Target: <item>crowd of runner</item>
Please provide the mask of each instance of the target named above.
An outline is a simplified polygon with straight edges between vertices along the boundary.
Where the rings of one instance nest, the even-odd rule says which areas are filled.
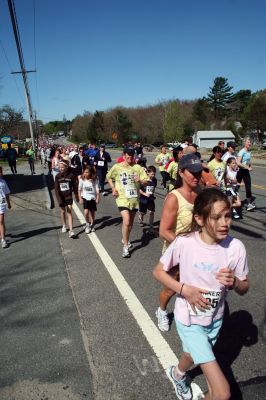
[[[156,234],[154,227],[155,199],[155,189],[160,184],[165,192],[165,199],[161,215],[159,234],[163,241],[162,256],[154,271],[154,277],[164,285],[159,295],[156,313],[159,329],[164,332],[170,329],[167,306],[172,296],[177,296],[174,310],[176,326],[184,351],[177,366],[171,366],[167,371],[167,375],[174,387],[178,399],[192,400],[191,387],[186,374],[187,370],[194,364],[200,364],[210,390],[205,399],[227,400],[230,396],[229,386],[216,360],[212,349],[222,324],[225,297],[229,289],[234,289],[240,296],[248,291],[248,271],[245,247],[239,240],[233,238],[228,234],[232,218],[239,219],[242,214],[242,204],[239,193],[240,183],[244,182],[246,193],[246,209],[251,212],[255,207],[251,190],[250,170],[252,172],[250,145],[250,139],[246,138],[242,149],[236,154],[236,143],[229,141],[225,149],[224,142],[220,142],[213,148],[212,155],[207,163],[203,161],[197,147],[189,139],[171,152],[163,145],[154,160],[154,165],[147,165],[140,143],[125,147],[122,154],[110,169],[111,157],[102,143],[97,149],[95,145],[83,146],[44,146],[39,148],[37,156],[45,169],[53,176],[55,193],[60,209],[62,225],[62,234],[68,232],[70,238],[75,237],[72,212],[73,198],[83,206],[86,224],[84,233],[89,234],[95,231],[95,215],[101,196],[108,195],[105,186],[107,181],[122,219],[121,238],[123,259],[130,257],[132,245],[130,237],[136,215],[138,214],[138,223],[143,226],[145,217],[148,213],[149,234]],[[5,229],[4,216],[7,208],[11,207],[9,196],[10,191],[3,177],[2,169],[0,166],[0,231],[2,247],[8,247],[5,237]],[[5,154],[12,173],[17,174],[16,155],[10,145]],[[34,164],[36,157],[31,147],[26,152],[31,174],[35,173]],[[161,181],[158,185],[155,167],[159,169]]]

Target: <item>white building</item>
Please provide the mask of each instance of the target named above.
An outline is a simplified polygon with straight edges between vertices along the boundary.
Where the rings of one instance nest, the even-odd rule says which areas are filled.
[[[197,145],[201,148],[206,148],[211,149],[218,144],[219,141],[224,141],[225,143],[225,147],[228,141],[235,141],[235,135],[229,130],[224,131],[222,130],[214,130],[212,131],[197,131],[193,136],[193,143]]]

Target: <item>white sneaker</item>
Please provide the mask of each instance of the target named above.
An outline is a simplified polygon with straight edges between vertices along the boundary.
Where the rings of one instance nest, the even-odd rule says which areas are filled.
[[[248,210],[246,211],[250,211],[256,208],[255,204],[251,203],[248,204],[246,209]]]
[[[107,192],[103,191],[102,194],[103,196],[107,196],[109,194]]]
[[[127,245],[128,249],[129,249],[133,248],[133,244],[129,241],[128,242],[128,247]],[[123,243],[121,244],[124,244],[123,238],[121,242]]]
[[[66,233],[67,231],[67,229],[65,225],[63,225],[62,228],[62,233]]]
[[[162,311],[159,306],[159,308],[156,310],[155,314],[158,320],[158,326],[161,331],[165,332],[169,331],[169,320],[167,315],[167,311]]]
[[[169,379],[173,385],[176,393],[177,398],[180,400],[192,400],[193,398],[192,390],[191,389],[190,384],[189,384],[187,375],[185,373],[184,377],[177,381],[173,375],[174,366],[170,366],[170,367],[166,369],[166,374]]]
[[[75,233],[73,231],[69,231],[69,238],[74,238],[75,237]]]
[[[123,258],[127,258],[130,257],[129,248],[127,246],[123,246],[123,250],[122,255]]]
[[[91,232],[95,232],[95,229],[93,225],[90,226]]]
[[[85,233],[88,234],[91,232],[91,229],[89,225],[87,225],[85,229]]]
[[[1,239],[1,244],[2,248],[7,248],[8,246],[8,245],[5,239]]]

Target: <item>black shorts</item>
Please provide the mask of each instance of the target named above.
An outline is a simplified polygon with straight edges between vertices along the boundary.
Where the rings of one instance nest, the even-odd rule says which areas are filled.
[[[139,212],[143,214],[146,214],[148,209],[149,211],[154,212],[155,212],[155,203],[154,201],[150,201],[146,203],[144,203],[140,202],[139,208]]]
[[[61,203],[58,205],[61,207],[65,207],[69,205],[71,205],[72,207],[73,203],[73,199],[63,199]]]
[[[92,199],[93,200],[87,200],[83,198],[83,208],[88,210],[91,211],[97,211],[97,208],[96,201]]]
[[[132,210],[126,207],[118,207],[119,212],[126,210],[132,212],[132,211],[136,212],[139,210],[135,208],[136,209],[132,209]]]

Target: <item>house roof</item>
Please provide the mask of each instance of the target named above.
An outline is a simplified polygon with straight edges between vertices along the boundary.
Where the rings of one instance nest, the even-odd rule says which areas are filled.
[[[215,130],[209,131],[205,130],[207,131],[197,131],[196,136],[197,138],[202,139],[224,139],[230,139],[235,138],[235,135],[229,130]]]

